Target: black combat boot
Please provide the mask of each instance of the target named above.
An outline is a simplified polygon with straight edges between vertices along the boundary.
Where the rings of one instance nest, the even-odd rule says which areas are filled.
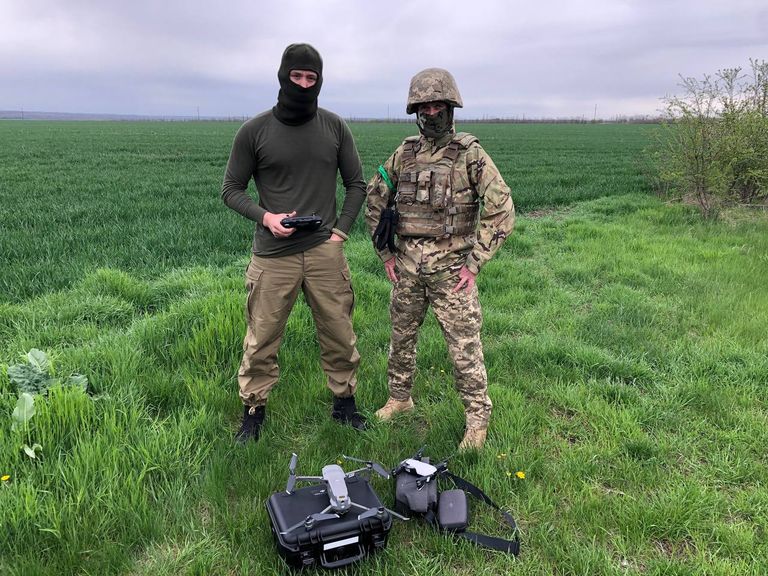
[[[332,416],[335,420],[342,424],[348,424],[357,430],[366,430],[366,423],[364,418],[357,410],[354,396],[344,398],[338,397],[334,397]]]
[[[235,439],[238,443],[245,443],[252,438],[255,442],[259,439],[260,429],[263,423],[265,415],[265,406],[259,406],[255,407],[245,405],[244,410],[243,419],[240,428],[236,434]]]

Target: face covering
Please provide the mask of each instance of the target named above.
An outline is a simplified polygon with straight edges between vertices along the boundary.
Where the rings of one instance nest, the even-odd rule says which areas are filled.
[[[317,101],[322,83],[322,58],[315,48],[308,44],[291,44],[284,51],[278,73],[280,88],[277,105],[273,106],[273,113],[278,120],[285,124],[294,126],[303,124],[313,119],[317,111]],[[318,76],[317,82],[309,88],[305,88],[291,81],[289,76],[291,70],[309,70],[315,72]]]
[[[422,135],[428,138],[434,139],[438,139],[447,134],[453,130],[453,107],[447,105],[446,109],[442,110],[436,114],[431,116],[421,112],[417,112],[417,124]]]

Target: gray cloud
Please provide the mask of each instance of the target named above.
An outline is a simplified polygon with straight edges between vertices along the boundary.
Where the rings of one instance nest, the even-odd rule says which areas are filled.
[[[254,114],[274,104],[277,91],[276,69],[284,46],[294,41],[308,41],[322,52],[326,69],[321,104],[346,116],[402,116],[409,79],[417,70],[435,65],[451,69],[458,81],[466,104],[459,117],[496,116],[592,116],[596,105],[599,117],[656,113],[661,96],[677,91],[678,74],[697,76],[768,56],[768,10],[763,0],[672,0],[547,0],[536,3],[513,0],[374,2],[289,0],[277,4],[238,0],[217,3],[189,0],[115,2],[109,1],[0,0],[0,109],[181,115],[192,114],[238,116]]]

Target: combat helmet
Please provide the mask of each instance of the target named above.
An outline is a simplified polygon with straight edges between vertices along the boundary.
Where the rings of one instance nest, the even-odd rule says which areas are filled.
[[[463,107],[463,103],[454,77],[446,70],[439,68],[429,68],[419,72],[411,79],[407,103],[406,113],[411,114],[415,112],[419,104],[437,101],[442,101],[453,107]]]

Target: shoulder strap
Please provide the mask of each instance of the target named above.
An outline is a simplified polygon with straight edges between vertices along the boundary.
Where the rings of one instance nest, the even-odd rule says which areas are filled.
[[[452,162],[456,162],[461,150],[469,147],[472,143],[477,141],[477,138],[470,134],[461,132],[455,134],[452,140],[447,144],[444,155],[449,158]]]
[[[463,148],[467,148],[473,143],[479,141],[477,137],[469,133],[464,132],[460,132],[455,134],[453,141],[458,142]]]
[[[505,521],[514,532],[514,539],[508,540],[472,532],[464,532],[458,535],[481,546],[495,550],[502,551],[515,556],[519,555],[520,542],[519,539],[519,534],[516,523],[512,515],[502,510],[479,488],[462,478],[453,474],[446,469],[443,475],[450,478],[457,487],[467,492],[477,499],[484,502],[501,513]]]
[[[401,146],[402,148],[402,156],[403,164],[407,165],[409,169],[411,168],[410,164],[414,163],[416,158],[419,137],[413,137],[413,136],[404,140]]]
[[[415,157],[415,153],[418,148],[418,144],[420,140],[420,136],[410,136],[403,141],[402,146],[404,151],[413,152]]]

